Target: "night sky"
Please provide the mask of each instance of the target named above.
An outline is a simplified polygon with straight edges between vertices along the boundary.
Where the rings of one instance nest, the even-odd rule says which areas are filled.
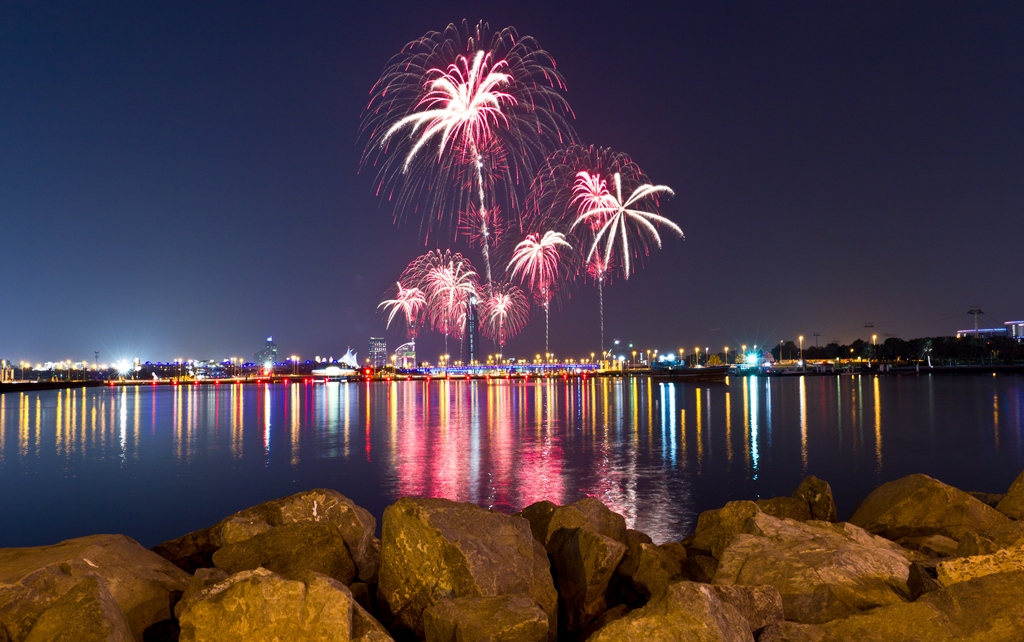
[[[564,74],[580,140],[630,153],[653,180],[676,189],[662,211],[685,229],[685,242],[671,237],[627,283],[618,278],[605,292],[607,336],[662,350],[776,342],[819,331],[820,341],[949,334],[974,324],[966,309],[980,304],[985,326],[1024,317],[1020,246],[1024,231],[1024,2],[936,2],[580,3],[535,3],[151,3],[3,3],[0,18],[0,358],[42,360],[138,357],[145,360],[250,356],[271,333],[285,356],[341,355],[349,344],[363,355],[368,337],[385,332],[376,305],[410,259],[425,250],[416,226],[395,226],[392,206],[373,195],[373,170],[360,172],[359,117],[377,75],[406,42],[453,21],[482,19],[536,37]],[[580,357],[598,349],[597,290],[580,284],[551,316],[554,354]],[[543,319],[538,315],[505,352],[529,357],[543,350]],[[420,343],[423,359],[435,355],[441,339],[427,334]],[[403,336],[395,328],[386,335],[394,347]],[[479,251],[456,245],[479,265]]]

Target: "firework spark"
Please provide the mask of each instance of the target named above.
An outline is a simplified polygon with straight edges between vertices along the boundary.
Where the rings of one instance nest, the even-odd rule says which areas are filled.
[[[396,283],[397,291],[395,298],[384,300],[378,305],[378,309],[383,308],[388,314],[386,328],[389,328],[391,323],[398,314],[402,314],[406,323],[408,336],[414,340],[417,335],[417,324],[420,320],[426,308],[426,298],[422,289],[415,287],[404,287],[401,282]]]
[[[497,282],[484,288],[483,295],[480,301],[481,322],[481,333],[486,337],[496,341],[502,349],[508,340],[518,334],[525,326],[529,312],[529,303],[525,294],[520,288],[508,283]]]
[[[564,234],[550,230],[542,234],[530,234],[515,247],[512,258],[508,266],[511,278],[518,278],[533,294],[536,300],[543,305],[545,313],[545,353],[549,351],[549,320],[550,302],[559,273],[559,266],[562,250],[572,250],[572,245],[567,242]]]
[[[460,314],[464,315],[467,302],[471,296],[475,296],[478,290],[478,276],[470,262],[460,254],[448,251],[434,250],[415,259],[402,274],[401,280],[423,291],[425,298],[425,316],[433,328],[447,337],[460,338],[464,323],[460,323]]]
[[[467,212],[476,197],[487,279],[490,283],[490,224],[495,217],[486,211],[505,201],[511,211],[518,211],[519,192],[550,150],[575,141],[575,134],[567,120],[573,114],[562,94],[566,87],[550,56],[531,37],[521,37],[511,26],[492,34],[484,21],[472,27],[465,21],[460,28],[450,24],[443,32],[431,32],[412,42],[390,61],[374,88],[363,118],[363,132],[370,140],[363,159],[364,165],[379,165],[378,192],[395,198],[399,211],[409,205],[414,214],[423,205],[421,230],[427,235],[457,212]],[[470,189],[460,180],[468,168],[472,177]]]

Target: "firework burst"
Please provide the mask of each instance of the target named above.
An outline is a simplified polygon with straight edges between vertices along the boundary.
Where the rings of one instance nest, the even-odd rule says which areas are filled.
[[[521,37],[511,26],[493,34],[483,21],[472,27],[465,21],[460,28],[452,24],[442,32],[431,32],[407,45],[389,63],[371,91],[371,99],[363,115],[362,131],[369,141],[362,163],[379,167],[378,192],[395,199],[399,210],[409,209],[422,217],[421,232],[426,236],[446,222],[450,225],[454,213],[468,211],[473,204],[481,212],[479,232],[488,283],[490,279],[489,238],[494,217],[487,212],[501,202],[507,202],[510,211],[518,211],[519,194],[549,151],[575,141],[575,135],[567,119],[572,113],[562,94],[566,86],[551,57],[531,37]],[[473,187],[467,190],[460,179],[469,170]]]
[[[470,297],[475,296],[479,288],[477,275],[470,262],[460,254],[448,251],[434,250],[415,259],[404,271],[400,280],[420,289],[424,293],[425,303],[425,317],[432,327],[446,337],[460,338],[463,331],[465,310]]]
[[[506,341],[519,333],[527,322],[529,311],[529,303],[526,295],[521,289],[509,283],[497,282],[484,288],[480,301],[481,325],[481,332],[484,336],[497,342],[503,350]]]
[[[417,326],[426,308],[426,298],[422,289],[415,287],[405,287],[398,281],[395,298],[384,300],[378,305],[378,309],[384,308],[388,315],[386,327],[388,329],[396,316],[401,314],[405,321],[409,338],[416,339],[418,328]]]
[[[548,341],[549,315],[550,301],[559,276],[559,266],[563,250],[573,250],[563,233],[548,230],[542,235],[536,233],[530,234],[516,246],[509,264],[510,278],[518,278],[525,287],[532,292],[534,297],[545,309],[545,353],[549,350]]]

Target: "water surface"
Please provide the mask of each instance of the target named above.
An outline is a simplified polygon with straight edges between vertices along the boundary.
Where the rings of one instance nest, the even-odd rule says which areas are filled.
[[[384,507],[402,495],[442,496],[511,512],[542,498],[564,504],[588,495],[598,497],[658,541],[680,538],[692,530],[699,512],[735,499],[789,495],[805,474],[814,474],[831,482],[842,518],[878,483],[920,471],[965,489],[1003,492],[1023,468],[1024,378],[1017,376],[843,376],[732,378],[725,384],[660,384],[645,378],[529,381],[463,381],[118,387],[2,394],[0,402],[0,546],[37,545],[92,533],[120,531],[150,545],[211,524],[235,510],[308,488],[335,487],[379,517]]]

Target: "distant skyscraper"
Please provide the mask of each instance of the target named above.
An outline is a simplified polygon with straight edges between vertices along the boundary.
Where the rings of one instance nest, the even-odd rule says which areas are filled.
[[[276,345],[273,341],[273,336],[268,336],[266,342],[264,349],[254,354],[253,362],[257,365],[262,367],[269,363],[271,366],[276,362],[278,349]]]
[[[479,338],[478,321],[476,307],[477,300],[475,296],[470,296],[467,306],[463,359],[464,365],[470,365],[479,360]]]
[[[370,337],[369,341],[368,352],[368,356],[371,367],[376,368],[382,368],[386,366],[388,361],[387,346],[385,338]]]

